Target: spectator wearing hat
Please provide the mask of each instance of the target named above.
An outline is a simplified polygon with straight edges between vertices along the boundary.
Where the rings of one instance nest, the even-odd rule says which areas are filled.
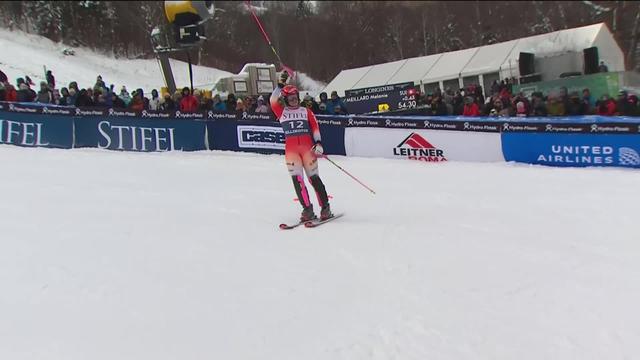
[[[319,111],[318,103],[314,100],[312,96],[311,96],[307,93],[304,97],[302,103],[301,101],[301,106],[311,109],[314,114],[317,114]]]
[[[326,92],[321,92],[319,96],[320,100],[318,104],[318,114],[323,114],[325,115],[329,113],[327,109],[328,109],[328,97]]]
[[[191,94],[189,87],[184,87],[182,90],[182,97],[180,101],[180,111],[187,112],[196,112],[198,109],[198,102],[196,97]]]
[[[162,100],[160,105],[160,109],[163,111],[174,111],[176,108],[176,104],[169,93],[165,93]]]
[[[346,106],[342,100],[338,95],[337,91],[332,91],[331,94],[331,99],[328,101],[327,106],[327,110],[329,114],[335,114],[335,110],[337,106],[340,106],[340,114],[348,114],[348,111]]]
[[[255,111],[257,113],[262,113],[267,114],[270,112],[269,108],[265,103],[264,97],[262,95],[258,97],[257,101],[257,105]]]

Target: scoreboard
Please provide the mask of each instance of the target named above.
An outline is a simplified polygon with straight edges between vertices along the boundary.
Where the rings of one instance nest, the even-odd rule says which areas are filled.
[[[405,83],[393,84],[366,88],[347,90],[345,92],[345,97],[343,100],[350,114],[361,114],[375,112],[381,112],[416,108],[419,91],[413,82],[407,82]]]

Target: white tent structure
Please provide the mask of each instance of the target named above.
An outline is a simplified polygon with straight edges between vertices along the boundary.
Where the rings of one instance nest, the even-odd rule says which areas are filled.
[[[495,80],[510,78],[520,78],[519,59],[521,52],[532,53],[535,58],[534,66],[542,81],[557,79],[564,72],[582,72],[584,65],[583,49],[594,47],[598,48],[599,60],[603,61],[611,72],[624,71],[624,55],[605,23],[600,23],[582,27],[552,32],[490,45],[413,58],[341,71],[323,90],[328,93],[335,90],[343,97],[346,90],[409,82],[420,85],[424,92],[437,87],[455,89],[471,83],[480,84],[486,89]]]

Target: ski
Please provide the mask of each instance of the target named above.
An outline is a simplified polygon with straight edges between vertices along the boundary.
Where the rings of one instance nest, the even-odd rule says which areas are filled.
[[[336,214],[331,217],[324,220],[317,219],[315,220],[309,221],[304,223],[305,227],[310,228],[316,227],[336,219],[341,217],[345,214],[343,213],[338,213],[340,214]]]
[[[301,222],[303,221],[294,224],[291,224],[281,223],[279,226],[280,229],[285,230],[293,229],[299,226],[304,224],[306,222]]]

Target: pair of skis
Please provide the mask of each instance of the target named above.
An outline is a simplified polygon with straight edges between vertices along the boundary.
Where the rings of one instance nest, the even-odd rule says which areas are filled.
[[[311,228],[316,227],[336,219],[341,217],[345,214],[343,213],[333,215],[333,216],[323,220],[319,219],[316,219],[308,221],[302,221],[291,225],[283,223],[279,225],[279,228],[283,230],[288,230],[293,229],[301,225],[303,225],[308,228]]]

